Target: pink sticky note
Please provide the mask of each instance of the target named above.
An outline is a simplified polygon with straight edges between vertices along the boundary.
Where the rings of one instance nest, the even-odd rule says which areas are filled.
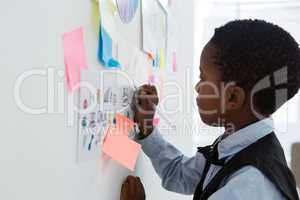
[[[130,131],[132,130],[134,126],[134,122],[125,116],[119,113],[116,113],[116,128],[122,133],[126,135],[129,135]]]
[[[155,84],[155,79],[154,75],[150,75],[148,78],[148,83],[151,84]]]
[[[176,72],[177,70],[177,61],[176,52],[173,52],[172,57],[172,68],[173,72]]]
[[[64,58],[65,64],[66,78],[68,90],[71,91],[76,87],[77,87],[80,81],[80,71],[81,69],[85,69],[87,68],[86,59],[86,55],[84,46],[83,33],[83,28],[81,27],[67,33],[63,33],[62,40],[63,38]]]
[[[109,133],[107,133],[103,146],[102,151],[107,155],[125,167],[131,170],[132,171],[134,171],[136,163],[139,153],[141,149],[141,145],[128,138],[127,136],[123,134],[118,132],[118,129],[112,128],[110,128]]]
[[[66,61],[68,60],[65,55],[65,72],[67,87],[68,91],[71,92],[76,88],[78,89],[80,81],[80,71],[76,64],[72,63],[74,62]]]
[[[152,124],[153,122],[154,127],[155,126],[159,125],[160,120],[157,116],[155,119],[154,117]]]

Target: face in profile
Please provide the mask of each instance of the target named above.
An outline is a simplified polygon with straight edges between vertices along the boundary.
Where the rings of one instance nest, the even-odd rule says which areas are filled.
[[[247,110],[245,109],[247,106],[246,96],[246,92],[242,88],[238,86],[233,82],[226,82],[226,83],[222,81],[222,75],[216,63],[217,48],[213,44],[208,43],[205,47],[202,52],[199,69],[200,73],[199,81],[195,87],[195,89],[198,95],[196,100],[198,108],[198,111],[203,122],[211,126],[224,126],[229,123],[232,123],[236,118],[241,116],[241,112],[245,116]]]
[[[216,67],[214,61],[216,50],[212,45],[208,43],[203,50],[201,56],[199,69],[200,73],[199,81],[195,87],[196,92],[198,93],[196,100],[199,114],[203,122],[209,125],[213,125],[218,123],[220,117],[220,108],[221,104],[220,91],[221,77],[220,73]]]

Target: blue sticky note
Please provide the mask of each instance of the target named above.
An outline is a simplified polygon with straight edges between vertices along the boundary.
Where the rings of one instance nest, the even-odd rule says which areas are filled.
[[[159,67],[160,63],[160,57],[158,53],[156,55],[155,63],[155,67]]]
[[[112,68],[116,68],[121,66],[120,65],[119,62],[112,57],[112,40],[111,38],[102,26],[100,26],[99,36],[98,53],[98,59],[100,63],[106,67]]]

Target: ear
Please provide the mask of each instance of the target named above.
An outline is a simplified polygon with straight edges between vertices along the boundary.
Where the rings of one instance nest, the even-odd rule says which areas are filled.
[[[226,91],[226,97],[225,102],[226,100],[226,106],[227,110],[236,110],[242,107],[244,104],[246,96],[244,89],[238,86],[234,85],[230,86],[229,86]]]

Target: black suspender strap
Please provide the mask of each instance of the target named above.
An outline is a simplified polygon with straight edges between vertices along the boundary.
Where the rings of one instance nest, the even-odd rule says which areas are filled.
[[[202,176],[200,181],[198,185],[197,186],[196,190],[194,194],[193,200],[199,200],[200,196],[201,197],[203,189],[204,182],[205,180],[211,165],[211,163],[207,161],[206,162],[204,169],[202,173]]]

